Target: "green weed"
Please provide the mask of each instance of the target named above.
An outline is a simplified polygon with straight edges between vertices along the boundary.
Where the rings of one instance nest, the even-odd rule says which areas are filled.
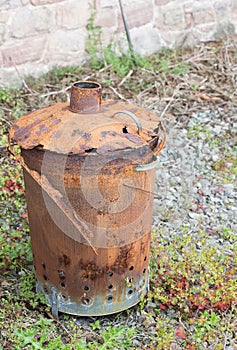
[[[165,50],[148,58],[146,57],[142,57],[138,54],[129,52],[124,53],[117,43],[111,42],[107,47],[103,48],[102,37],[102,28],[95,25],[96,12],[92,4],[91,6],[91,15],[88,20],[87,27],[88,36],[87,37],[87,50],[90,56],[92,68],[98,70],[106,66],[111,66],[113,71],[120,77],[124,77],[128,74],[130,70],[137,68],[145,68],[153,71],[164,72],[176,75],[184,75],[189,69],[189,65],[179,60],[172,50]]]
[[[128,328],[124,326],[120,326],[118,327],[109,325],[106,330],[102,332],[100,336],[102,341],[101,345],[97,343],[99,342],[92,342],[94,343],[88,345],[88,349],[92,349],[94,350],[98,349],[101,350],[118,349],[118,350],[122,349],[126,349],[130,346],[132,346],[132,338],[134,335],[136,331],[134,328]]]
[[[6,112],[10,117],[12,120],[16,119],[22,115],[26,109],[26,104],[22,96],[21,95],[21,91],[17,89],[5,88],[0,88],[0,117],[3,117]]]
[[[236,183],[237,173],[237,150],[235,146],[230,153],[230,151],[226,152],[224,149],[220,154],[219,159],[211,164],[212,169],[222,177],[222,182],[225,183]]]
[[[64,350],[71,349],[62,343],[61,336],[54,337],[53,339],[50,333],[54,332],[56,326],[53,324],[53,320],[49,320],[44,318],[40,315],[40,320],[31,325],[21,329],[16,329],[14,333],[19,339],[19,346],[25,349],[44,350],[42,349],[55,350],[60,349]]]
[[[87,27],[88,36],[87,37],[87,50],[90,56],[91,60],[91,67],[94,69],[99,69],[103,67],[103,61],[101,61],[101,59],[100,55],[102,51],[102,37],[101,39],[102,34],[102,30],[100,26],[96,26],[95,24],[95,20],[96,14],[94,7],[92,4],[90,4],[91,14],[88,20]]]
[[[200,231],[197,237],[187,234],[182,234],[182,239],[179,235],[172,237],[171,241],[164,243],[160,237],[156,234],[156,244],[152,248],[152,257],[151,261],[152,267],[151,271],[152,283],[152,288],[149,297],[157,303],[161,309],[166,309],[173,306],[188,315],[191,315],[198,310],[225,310],[237,304],[237,281],[233,277],[236,272],[236,266],[233,264],[234,250],[233,246],[231,256],[225,254],[225,242],[223,242],[223,250],[221,251],[215,246],[211,246],[206,238],[205,232]]]

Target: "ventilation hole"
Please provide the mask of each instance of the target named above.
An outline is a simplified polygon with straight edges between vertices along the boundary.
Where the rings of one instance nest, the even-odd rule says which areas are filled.
[[[96,148],[92,148],[85,150],[85,153],[90,153],[97,150]]]
[[[128,291],[128,295],[132,295],[133,293],[133,289],[129,289]]]
[[[65,288],[66,286],[65,282],[61,282],[60,284],[62,288]]]
[[[108,275],[110,277],[114,276],[113,275],[113,272],[109,272]]]
[[[62,297],[63,300],[67,300],[67,296],[63,294]]]
[[[133,281],[133,278],[129,278],[128,281],[130,283],[134,282]]]
[[[146,255],[144,258],[144,261],[148,260],[147,259]]]
[[[89,291],[90,288],[88,286],[84,286],[84,290],[87,291]]]
[[[124,126],[122,130],[123,133],[128,133],[128,131],[126,126]]]
[[[59,275],[60,279],[64,279],[65,277],[65,272],[62,270],[58,270]]]
[[[145,273],[146,272],[146,268],[144,268],[143,273]]]
[[[46,269],[46,265],[47,264],[43,263],[42,264],[43,269]]]
[[[111,283],[109,286],[108,284],[108,289],[113,289],[113,285]]]
[[[48,279],[49,278],[45,275],[43,275],[44,280],[47,281]]]
[[[84,279],[88,279],[89,277],[89,275],[88,274],[84,274],[83,277]]]
[[[89,305],[91,303],[91,299],[90,298],[86,298],[84,296],[81,300],[82,304],[87,305]]]
[[[43,288],[45,293],[47,294],[51,293],[50,292],[47,286],[44,286]]]
[[[130,266],[129,270],[131,271],[134,270],[134,266]]]
[[[107,302],[112,302],[113,300],[113,296],[111,295],[110,294],[107,298]]]

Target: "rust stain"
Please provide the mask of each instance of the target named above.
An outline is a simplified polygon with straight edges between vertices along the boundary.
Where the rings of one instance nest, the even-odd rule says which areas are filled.
[[[88,81],[80,81],[73,84],[71,89],[70,110],[77,113],[85,111],[89,109],[91,111],[97,111],[100,107],[101,103],[102,89],[100,84],[96,82]]]
[[[64,265],[65,266],[70,265],[71,261],[71,258],[64,254],[61,256],[59,256],[59,263],[60,265]]]

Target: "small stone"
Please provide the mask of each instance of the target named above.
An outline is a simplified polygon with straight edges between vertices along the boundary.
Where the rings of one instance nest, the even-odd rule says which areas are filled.
[[[193,212],[189,212],[188,215],[191,219],[199,219],[200,216],[201,215]]]
[[[219,158],[219,155],[215,154],[213,156],[212,154],[212,159],[215,163]]]
[[[222,127],[220,125],[216,125],[214,128],[214,131],[218,134],[220,134],[222,130]]]

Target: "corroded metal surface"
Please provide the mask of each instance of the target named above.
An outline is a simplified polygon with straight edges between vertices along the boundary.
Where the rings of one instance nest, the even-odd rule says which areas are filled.
[[[97,248],[97,256],[85,242],[78,242],[79,232],[74,232],[75,236],[71,238],[69,232],[62,232],[54,222],[46,207],[41,187],[35,182],[28,172],[25,172],[26,194],[29,211],[29,219],[35,271],[39,290],[43,288],[45,294],[50,303],[51,287],[55,287],[60,301],[59,311],[82,315],[99,315],[121,311],[137,303],[148,288],[148,272],[150,241],[150,231],[152,212],[152,201],[146,216],[146,222],[140,222],[138,238],[134,242],[117,247]],[[52,200],[52,205],[55,215],[61,216],[60,212]],[[105,213],[98,213],[97,216],[106,215]],[[128,210],[127,215],[131,215],[132,211]],[[65,216],[62,220],[68,220]],[[133,232],[127,232],[128,236]],[[127,219],[124,214],[123,220]]]
[[[148,274],[150,237],[153,207],[153,190],[155,179],[155,158],[165,144],[165,132],[163,126],[155,115],[141,107],[118,101],[101,102],[101,89],[99,83],[87,82],[82,93],[83,85],[81,81],[78,86],[73,86],[70,106],[66,103],[58,103],[50,107],[39,110],[22,117],[11,127],[10,138],[12,143],[16,142],[21,148],[21,156],[17,156],[24,167],[24,173],[30,230],[35,270],[37,281],[37,290],[44,292],[55,316],[60,311],[80,315],[102,315],[121,311],[137,303],[148,288]]]
[[[99,113],[74,113],[70,111],[68,103],[58,103],[46,108],[40,109],[20,118],[12,127],[10,133],[11,140],[17,142],[18,145],[24,149],[32,149],[38,146],[45,150],[61,153],[83,154],[91,150],[98,153],[107,153],[114,150],[131,148],[132,149],[148,145],[156,155],[164,145],[165,139],[165,133],[156,115],[155,115],[141,107],[119,101],[111,101],[113,102],[103,103]],[[120,110],[126,110],[135,114],[141,122],[142,126],[142,131],[138,134],[136,124],[129,119],[126,115],[113,115]],[[70,144],[67,143],[70,138]]]
[[[91,111],[95,111],[99,110],[101,103],[102,89],[100,84],[95,82],[87,81],[78,81],[72,85],[71,91],[70,106],[70,111],[78,113],[84,111],[88,109]]]
[[[62,162],[62,156],[55,153],[51,153],[49,158],[51,166],[43,175],[48,179],[44,189],[48,196],[51,197],[50,208],[56,219],[61,217],[59,213],[64,212],[63,221],[64,231],[77,242],[91,245],[96,248],[105,246],[110,247],[121,246],[135,241],[143,236],[144,232],[150,231],[152,218],[153,202],[153,189],[155,178],[155,168],[147,172],[134,172],[134,167],[129,159],[121,159],[120,162],[116,159],[108,162],[103,166],[102,160],[103,156],[99,155],[95,156],[93,162],[90,162],[90,168],[84,172],[83,168],[85,157],[74,155],[68,156],[63,176],[63,183],[64,189],[62,189],[62,182],[61,174],[57,166]],[[36,150],[22,150],[22,155],[28,168],[37,173],[40,173],[45,152]],[[98,188],[103,198],[103,202],[100,205],[95,202],[91,205],[90,198],[94,198]],[[76,227],[72,227],[71,216],[71,211],[73,211],[78,223]],[[140,154],[148,162],[151,156],[151,152]],[[60,200],[59,208],[52,209],[54,203],[58,204]],[[67,199],[70,202],[71,210],[63,203],[67,203]],[[86,181],[86,195],[83,186],[83,181]],[[118,201],[121,202],[122,209],[118,210]],[[35,181],[41,189],[42,185],[39,181]],[[43,201],[41,206],[48,210]],[[88,240],[89,241],[85,242],[85,233]],[[28,188],[32,189],[32,183]],[[116,210],[110,210],[115,206]],[[131,187],[125,186],[129,183]],[[27,206],[33,210],[32,206]]]

